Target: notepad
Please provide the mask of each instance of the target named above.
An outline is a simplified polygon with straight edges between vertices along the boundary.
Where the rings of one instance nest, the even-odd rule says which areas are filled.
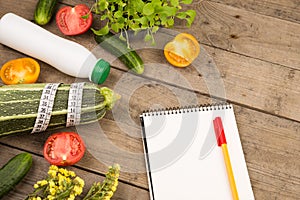
[[[244,156],[232,104],[225,104],[223,105],[193,106],[191,107],[149,111],[142,113],[140,117],[143,130],[143,140],[149,185],[150,197],[153,200],[231,200],[232,196],[230,186],[227,175],[222,150],[217,145],[216,137],[214,132],[213,121],[214,117],[221,117],[226,134],[227,144],[238,193],[241,200],[252,200],[254,197]]]

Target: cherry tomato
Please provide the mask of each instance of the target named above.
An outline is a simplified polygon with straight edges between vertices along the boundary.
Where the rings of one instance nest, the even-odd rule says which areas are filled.
[[[166,44],[164,48],[164,55],[168,62],[174,66],[179,67],[185,67],[191,64],[195,58],[199,55],[200,51],[200,46],[198,42],[195,38],[195,37],[190,34],[186,33],[180,33],[171,41]]]
[[[76,35],[81,34],[87,31],[90,27],[92,23],[93,18],[91,13],[89,7],[83,4],[79,4],[74,7],[66,6],[62,8],[57,12],[56,17],[56,23],[61,32],[66,35]]]
[[[72,165],[78,162],[83,156],[85,152],[85,147],[84,143],[82,139],[77,133],[71,132],[59,132],[61,133],[56,133],[50,136],[45,143],[43,151],[45,159],[51,164],[53,165],[62,166]]]
[[[39,76],[40,72],[40,66],[37,61],[31,58],[20,58],[18,59],[12,60],[7,62],[2,66],[1,71],[1,77],[2,81],[6,84],[14,84],[31,83],[35,83],[37,80]]]

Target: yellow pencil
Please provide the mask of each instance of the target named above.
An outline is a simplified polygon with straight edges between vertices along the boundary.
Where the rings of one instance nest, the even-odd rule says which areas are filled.
[[[213,122],[218,145],[219,146],[222,148],[223,155],[228,177],[229,182],[232,194],[233,200],[237,200],[239,199],[235,181],[233,172],[230,160],[230,157],[228,152],[227,143],[221,118],[220,117],[216,117]]]

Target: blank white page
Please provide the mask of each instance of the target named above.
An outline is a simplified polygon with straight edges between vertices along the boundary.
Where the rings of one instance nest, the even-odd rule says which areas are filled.
[[[232,197],[221,147],[217,146],[213,125],[213,119],[219,115],[222,119],[223,125],[227,141],[227,144],[238,192],[240,200],[252,200],[254,197],[240,140],[232,105],[214,106],[183,109],[172,111],[155,111],[141,114],[141,121],[143,128],[143,138],[149,185],[151,200],[231,200]]]

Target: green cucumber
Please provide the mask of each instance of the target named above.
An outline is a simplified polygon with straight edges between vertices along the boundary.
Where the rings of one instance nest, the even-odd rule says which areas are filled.
[[[31,132],[34,126],[37,115],[40,99],[44,88],[46,84],[44,83],[38,83],[36,84],[29,84],[7,85],[0,87],[0,137],[13,134],[23,133],[27,133]],[[85,83],[83,89],[81,112],[81,119],[80,124],[85,124],[97,121],[105,115],[106,111],[111,109],[117,97],[111,89],[104,87],[98,87],[98,85],[90,83]],[[66,126],[66,120],[68,104],[68,98],[70,86],[69,84],[61,84],[58,88],[56,94],[49,124],[47,129],[61,128]]]
[[[30,169],[32,165],[32,158],[31,154],[25,152],[17,155],[10,159],[0,170],[0,199],[16,186],[19,182],[23,179]]]
[[[120,60],[130,69],[136,73],[138,74],[142,74],[144,70],[144,65],[142,60],[140,56],[133,50],[128,48],[126,42],[123,41],[110,32],[106,35],[101,36],[95,34],[95,39],[98,44],[106,50],[113,54],[114,55]]]
[[[36,6],[35,12],[34,15],[34,19],[36,23],[40,25],[44,25],[48,23],[50,20],[53,14],[56,3],[57,5],[57,0],[39,0]]]

